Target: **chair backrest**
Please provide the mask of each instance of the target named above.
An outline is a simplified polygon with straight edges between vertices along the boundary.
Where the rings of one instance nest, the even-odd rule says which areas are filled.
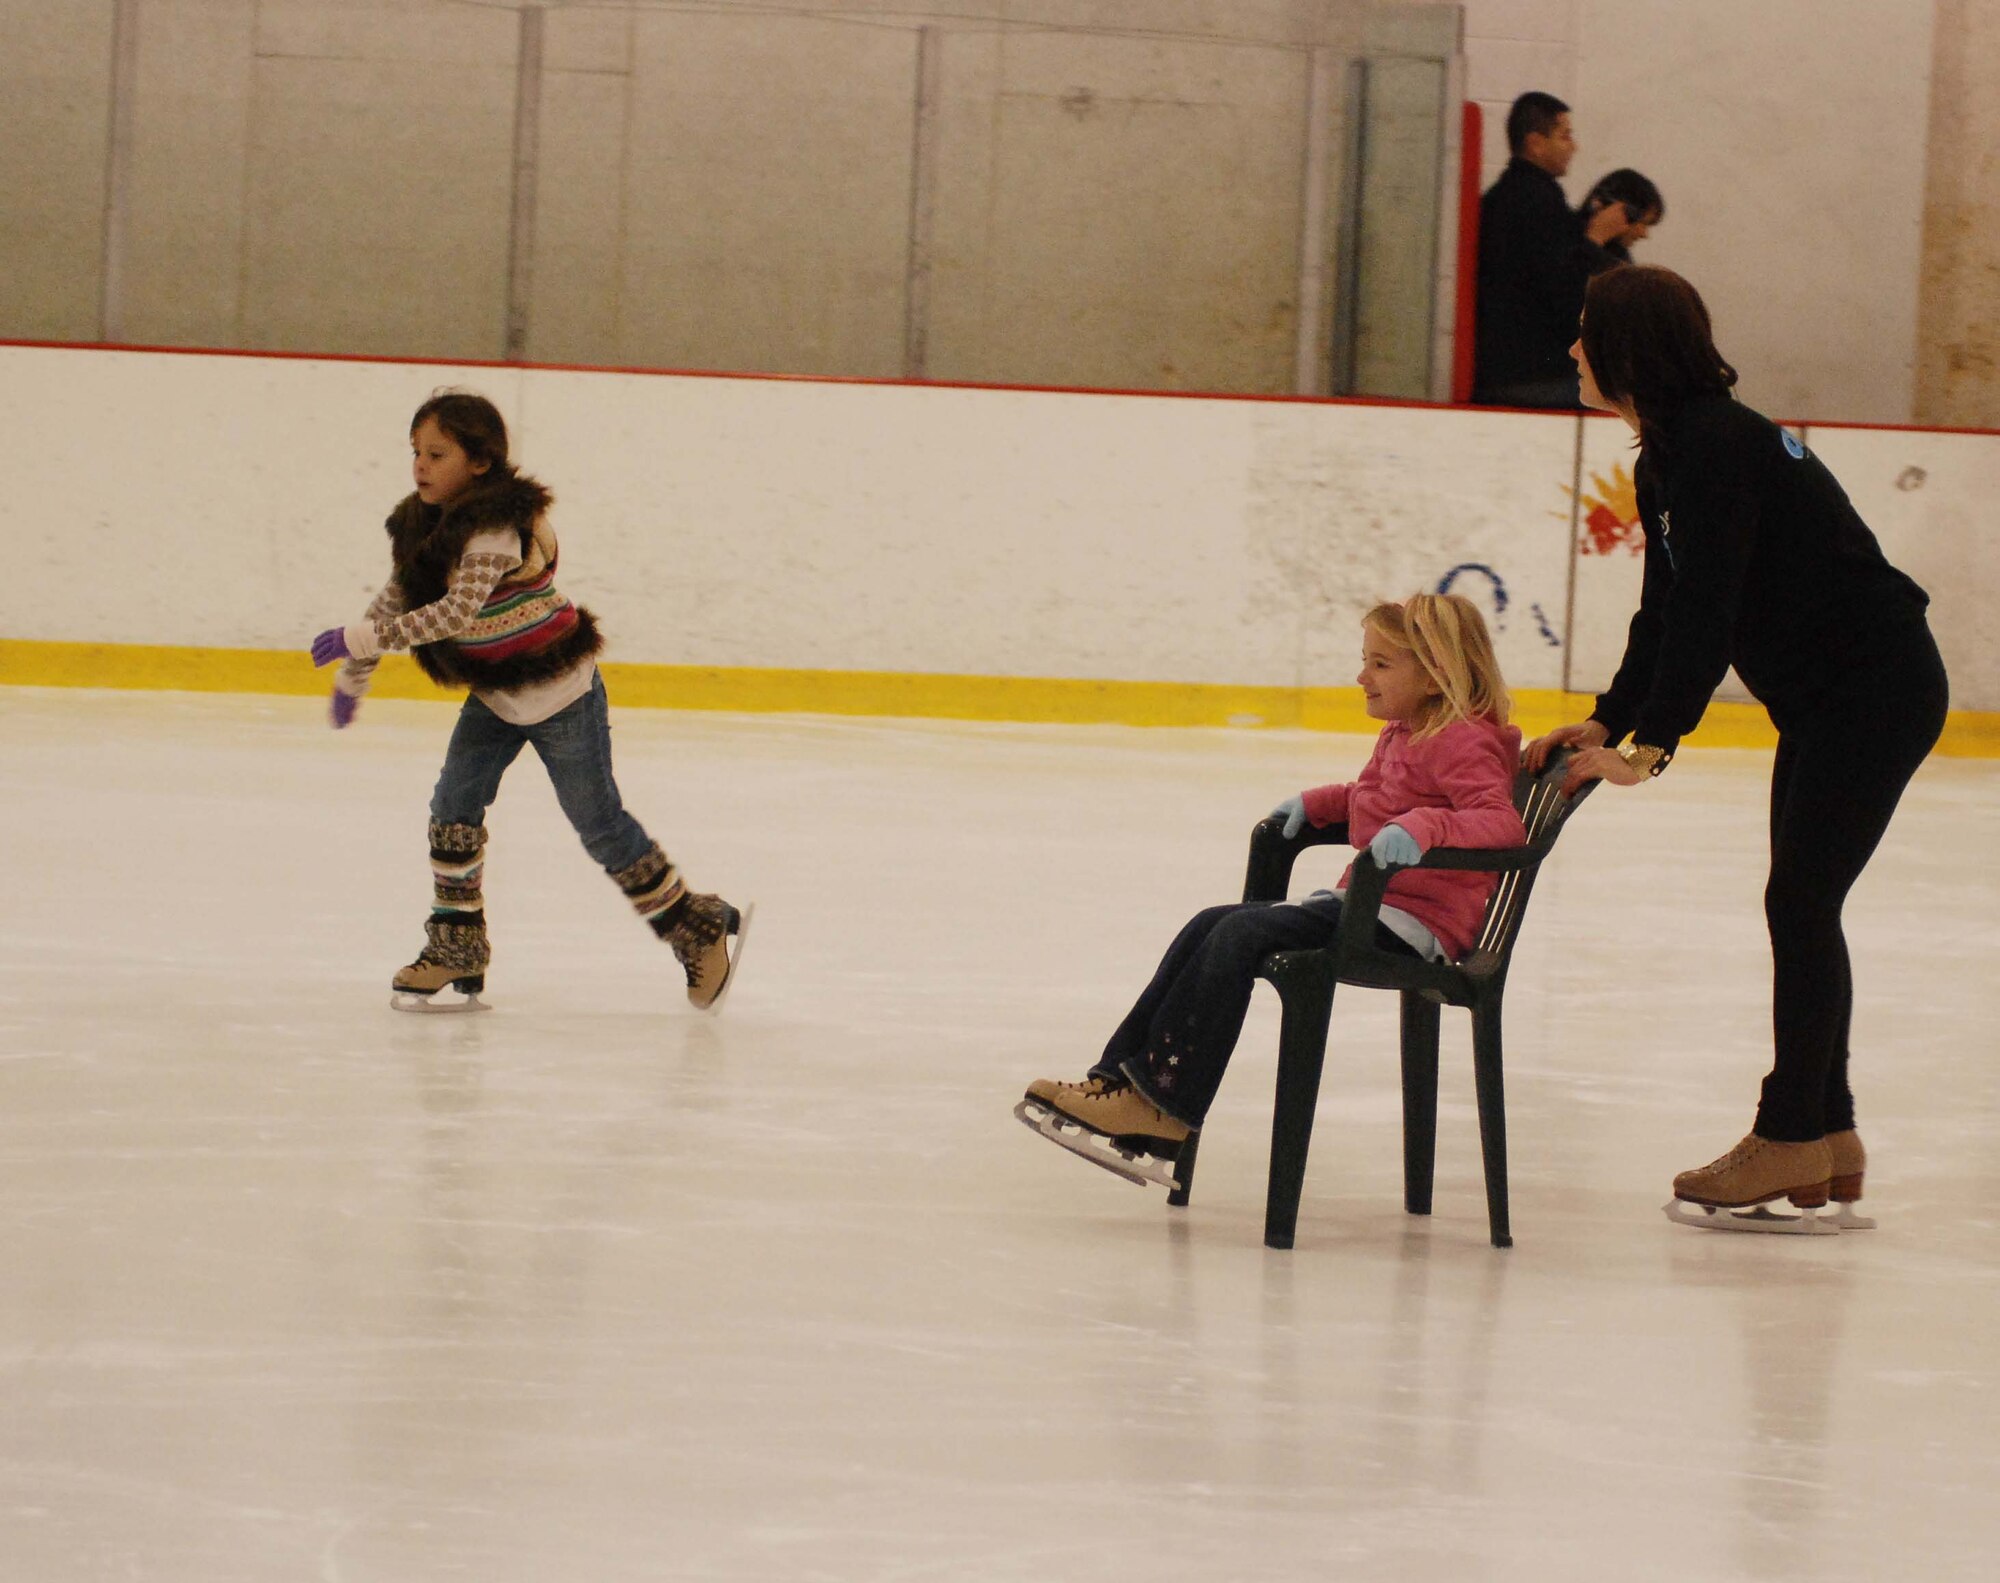
[[[1564,796],[1560,789],[1570,755],[1566,752],[1554,754],[1538,776],[1523,768],[1516,775],[1512,798],[1525,826],[1528,846],[1539,849],[1534,863],[1522,869],[1501,874],[1469,959],[1505,960],[1510,952],[1540,866],[1571,814],[1598,783],[1588,781],[1574,796]]]

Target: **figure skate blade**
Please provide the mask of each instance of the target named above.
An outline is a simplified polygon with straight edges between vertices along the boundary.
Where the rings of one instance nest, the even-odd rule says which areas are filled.
[[[1839,1226],[1833,1221],[1820,1219],[1816,1209],[1803,1209],[1796,1215],[1776,1214],[1763,1204],[1745,1210],[1712,1207],[1675,1199],[1663,1206],[1666,1217],[1678,1224],[1704,1229],[1771,1234],[1806,1235],[1838,1235]]]
[[[1023,1099],[1014,1107],[1016,1117],[1050,1141],[1092,1163],[1136,1185],[1160,1185],[1176,1192],[1179,1187],[1173,1162],[1123,1146],[1030,1099]]]
[[[408,1013],[434,1015],[460,1014],[489,1011],[491,1006],[479,998],[478,992],[463,992],[448,988],[426,995],[411,991],[392,990],[391,1005],[394,1010]]]

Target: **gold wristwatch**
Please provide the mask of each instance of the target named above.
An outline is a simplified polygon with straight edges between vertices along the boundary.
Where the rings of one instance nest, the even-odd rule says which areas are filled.
[[[1615,750],[1627,764],[1648,777],[1658,776],[1671,758],[1662,747],[1631,742]]]

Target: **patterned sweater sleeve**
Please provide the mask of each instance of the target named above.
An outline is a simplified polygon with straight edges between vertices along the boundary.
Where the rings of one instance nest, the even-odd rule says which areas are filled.
[[[384,651],[405,649],[453,637],[466,630],[503,577],[521,564],[518,536],[511,530],[502,529],[473,536],[448,576],[446,593],[437,601],[413,610],[399,609],[393,613],[378,613],[373,605],[365,617],[346,629],[346,641],[352,657],[372,662]]]
[[[350,656],[342,665],[335,678],[335,687],[349,696],[358,699],[366,695],[379,662],[379,655],[364,659],[355,656],[350,642]],[[400,583],[393,578],[376,594],[361,623],[372,628],[381,622],[393,619],[404,611],[405,602]]]

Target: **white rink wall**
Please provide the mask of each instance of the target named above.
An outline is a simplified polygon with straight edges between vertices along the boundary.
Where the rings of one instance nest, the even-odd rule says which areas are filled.
[[[1320,688],[1352,682],[1359,614],[1377,599],[1453,582],[1486,604],[1514,687],[1594,691],[1608,681],[1637,592],[1636,535],[1606,531],[1630,435],[1613,421],[1424,407],[1108,395],[0,345],[0,415],[16,474],[0,512],[13,565],[0,590],[0,638],[237,649],[300,649],[320,627],[356,616],[387,571],[382,517],[408,487],[406,423],[434,386],[462,383],[492,396],[510,420],[517,460],[556,489],[565,590],[598,610],[624,663]],[[1928,587],[1960,710],[2000,709],[1999,558],[1980,517],[2000,495],[2000,435],[1817,427],[1807,433],[1898,561]]]

